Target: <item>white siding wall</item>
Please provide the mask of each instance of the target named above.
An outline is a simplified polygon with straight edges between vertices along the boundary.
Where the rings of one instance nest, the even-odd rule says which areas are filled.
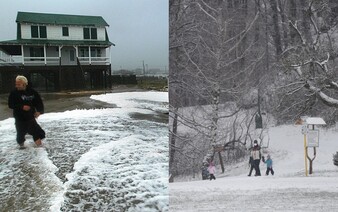
[[[47,38],[50,39],[55,39],[59,40],[63,39],[62,36],[62,28],[54,26],[47,26]]]
[[[102,28],[97,28],[97,39],[100,40],[105,40],[105,28],[100,27]]]
[[[69,36],[62,36],[62,26],[48,25],[47,26],[47,39],[56,40],[83,40],[83,28],[85,27],[73,26],[68,26],[69,30]],[[31,39],[31,25],[25,24],[21,24],[21,31],[22,39]],[[105,28],[103,27],[99,27],[101,28],[97,28],[97,40],[105,40]]]
[[[31,30],[30,25],[22,24],[21,25],[21,33],[22,39],[31,39]]]
[[[69,28],[69,38],[63,36],[63,39],[78,40],[83,40],[83,27],[71,26]],[[62,31],[62,26],[60,30]],[[61,35],[62,37],[62,34]]]

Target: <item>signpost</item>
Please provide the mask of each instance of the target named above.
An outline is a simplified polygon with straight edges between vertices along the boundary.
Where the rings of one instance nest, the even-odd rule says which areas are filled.
[[[307,147],[319,147],[319,130],[308,130],[306,134]]]
[[[305,168],[305,175],[308,176],[307,161],[308,158],[310,162],[310,174],[312,174],[312,163],[316,156],[316,147],[319,147],[319,130],[315,130],[315,125],[326,125],[325,121],[321,118],[317,117],[302,117],[302,125],[303,123],[302,129],[302,133],[304,136],[304,148]],[[308,155],[308,147],[313,147],[314,149],[314,156],[312,160]],[[312,126],[312,129],[309,128]]]

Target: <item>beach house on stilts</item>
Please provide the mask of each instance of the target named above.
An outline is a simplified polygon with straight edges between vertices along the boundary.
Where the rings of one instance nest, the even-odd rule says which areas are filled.
[[[0,41],[0,93],[7,92],[12,89],[15,77],[19,74],[25,75],[29,80],[32,86],[41,91],[87,90],[99,89],[106,88],[111,86],[110,78],[111,74],[111,46],[115,45],[109,41],[107,30],[108,24],[101,16],[92,16],[74,15],[54,14],[23,12],[18,12],[16,20],[17,26],[17,39],[6,41]]]

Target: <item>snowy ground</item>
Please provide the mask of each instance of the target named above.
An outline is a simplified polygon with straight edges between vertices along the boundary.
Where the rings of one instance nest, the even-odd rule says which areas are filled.
[[[275,176],[248,177],[249,168],[246,160],[231,167],[227,167],[225,173],[221,175],[219,166],[215,181],[203,180],[171,183],[169,186],[170,194],[170,211],[338,211],[338,167],[333,165],[332,159],[333,155],[338,149],[338,130],[334,129],[326,130],[321,128],[319,148],[317,148],[317,156],[313,163],[314,173],[306,178],[305,174],[304,149],[303,137],[300,126],[281,126],[270,128],[269,132],[270,136],[270,146],[264,151],[264,155],[270,154],[274,162]],[[263,174],[266,169],[265,164],[261,163],[260,168]],[[310,151],[310,157],[314,154]]]
[[[163,114],[167,111],[168,95],[163,92],[130,92],[91,96],[94,99],[116,105],[116,108],[106,108],[91,110],[75,110],[56,113],[48,113],[39,117],[38,121],[47,134],[47,138],[44,142],[44,148],[35,148],[31,137],[27,135],[25,144],[27,148],[23,150],[19,150],[16,145],[15,136],[14,119],[10,118],[0,122],[0,164],[0,211],[167,211],[169,207],[168,190],[168,134],[167,115]]]

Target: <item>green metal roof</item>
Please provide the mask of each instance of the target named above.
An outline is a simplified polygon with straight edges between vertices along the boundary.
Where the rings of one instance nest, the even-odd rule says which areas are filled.
[[[16,22],[21,23],[45,24],[60,25],[72,25],[89,26],[102,27],[109,26],[105,20],[100,16],[90,16],[76,15],[54,14],[39,13],[25,12],[18,12],[16,20]]]

